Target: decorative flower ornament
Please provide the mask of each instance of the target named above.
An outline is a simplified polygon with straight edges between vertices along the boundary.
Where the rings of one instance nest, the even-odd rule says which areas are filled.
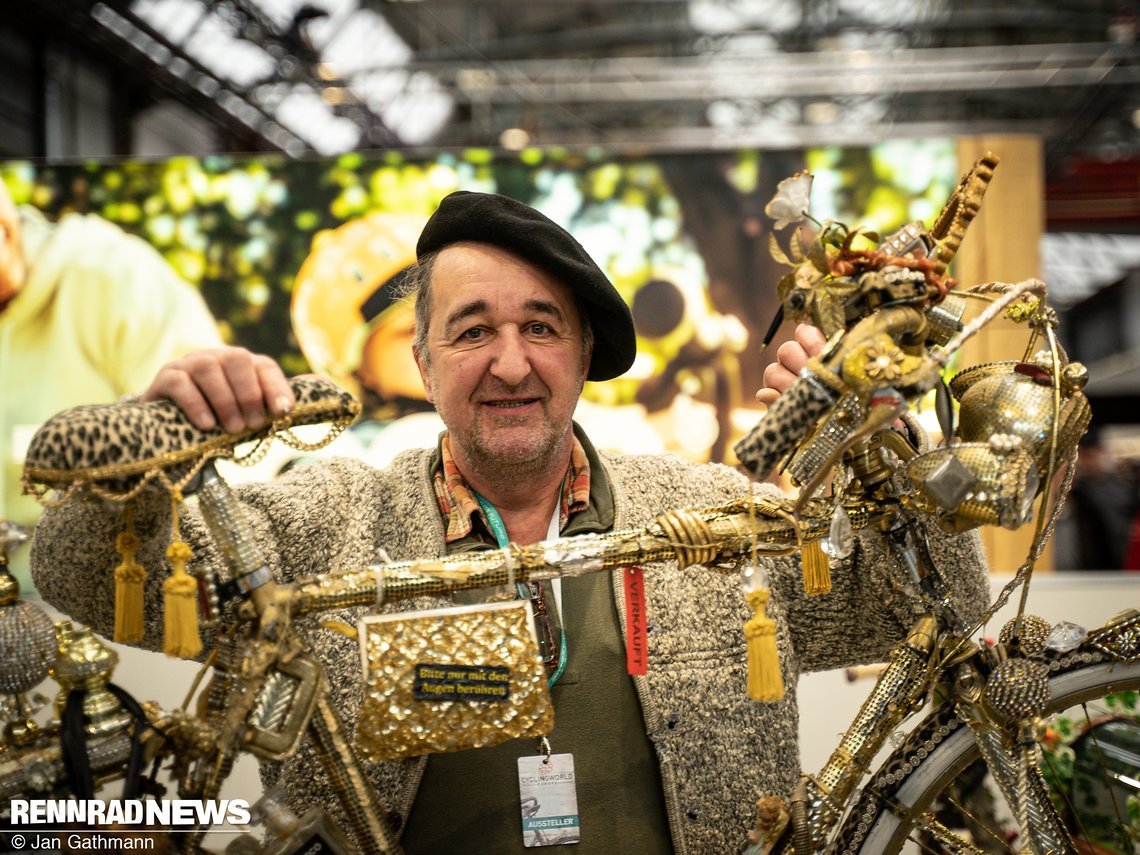
[[[903,353],[897,348],[889,344],[871,345],[866,352],[867,362],[865,371],[868,377],[873,380],[888,383],[896,381],[902,374]]]
[[[765,213],[775,220],[774,228],[780,230],[793,223],[797,223],[807,218],[810,201],[810,192],[814,177],[810,172],[802,171],[779,182],[776,194],[765,208]]]

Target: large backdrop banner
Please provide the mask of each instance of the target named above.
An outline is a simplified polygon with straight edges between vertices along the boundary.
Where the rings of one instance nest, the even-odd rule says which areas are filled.
[[[333,159],[291,160],[271,155],[182,157],[156,162],[0,163],[0,177],[22,214],[29,283],[50,274],[85,295],[85,308],[54,321],[55,345],[19,330],[19,324],[38,324],[29,293],[16,293],[0,316],[0,368],[6,387],[32,386],[27,396],[10,395],[4,406],[5,500],[0,516],[31,516],[32,510],[12,499],[29,434],[48,416],[33,404],[50,400],[57,409],[139,390],[141,374],[209,336],[190,336],[197,312],[160,313],[171,276],[201,294],[219,339],[271,355],[290,373],[313,371],[329,375],[362,397],[367,418],[353,432],[351,451],[382,462],[401,447],[434,443],[435,431],[410,355],[411,312],[399,296],[400,274],[413,260],[418,229],[444,196],[457,189],[502,193],[535,206],[574,234],[611,278],[632,308],[639,335],[639,359],[625,378],[588,386],[578,415],[600,446],[623,451],[674,451],[699,460],[726,460],[733,440],[755,422],[753,395],[773,354],[756,352],[777,308],[775,285],[785,270],[768,252],[772,223],[763,210],[780,180],[806,168],[814,172],[811,215],[887,232],[913,220],[931,221],[957,182],[958,167],[952,140],[898,141],[870,148],[651,154],[530,150],[508,156],[488,150],[423,153],[352,153]],[[81,344],[73,359],[95,362],[92,370],[122,375],[108,386],[66,380],[74,369],[53,363],[69,334]],[[118,253],[118,230],[145,241],[147,248]],[[147,357],[117,355],[114,347],[145,344]],[[142,279],[124,294],[122,282]]]

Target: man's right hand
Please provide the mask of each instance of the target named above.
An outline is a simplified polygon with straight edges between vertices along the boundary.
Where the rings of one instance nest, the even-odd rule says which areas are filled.
[[[279,365],[268,356],[253,353],[239,346],[198,351],[163,365],[141,398],[142,403],[168,399],[177,404],[195,426],[202,430],[211,430],[220,424],[225,431],[234,433],[263,426],[270,419],[285,415],[296,403],[289,383]]]

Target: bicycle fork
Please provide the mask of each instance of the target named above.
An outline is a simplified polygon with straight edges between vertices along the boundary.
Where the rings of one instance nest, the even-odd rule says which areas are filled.
[[[1034,855],[1074,855],[1078,851],[1050,797],[1048,787],[1040,768],[1040,750],[1034,732],[1048,698],[1048,674],[1042,664],[1026,658],[1005,658],[1004,646],[1000,645],[987,655],[1002,660],[983,677],[975,660],[959,666],[955,684],[957,695],[956,712],[971,730],[982,758],[998,788],[1018,823],[1022,851]]]

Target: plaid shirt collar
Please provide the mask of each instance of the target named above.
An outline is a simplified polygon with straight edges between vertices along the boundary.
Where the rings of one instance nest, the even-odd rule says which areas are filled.
[[[471,534],[475,526],[476,513],[485,530],[489,531],[478,502],[456,466],[450,448],[450,434],[444,434],[440,443],[441,465],[434,475],[434,488],[445,529],[445,542],[451,543]],[[584,510],[589,506],[590,492],[590,466],[587,455],[577,436],[573,435],[571,458],[566,477],[563,479],[559,515],[559,529],[564,528],[571,514]]]

